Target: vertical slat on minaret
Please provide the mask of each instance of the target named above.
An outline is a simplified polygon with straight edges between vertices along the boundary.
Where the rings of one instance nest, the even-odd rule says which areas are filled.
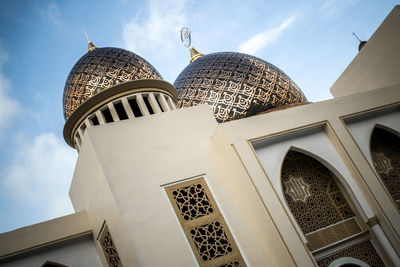
[[[154,112],[154,113],[158,114],[156,113],[160,113],[162,112],[153,93],[149,93],[148,96],[149,102]]]
[[[142,114],[144,115],[142,116],[146,116],[150,115],[149,111],[148,110],[141,94],[137,94],[136,97],[137,103],[140,109]]]
[[[117,113],[113,104],[114,103],[108,103],[107,106],[109,109],[112,116],[114,122],[119,121],[120,121],[119,117]]]
[[[166,100],[165,101],[165,96],[163,94],[159,94],[157,97],[164,111],[170,111],[171,109],[168,104]]]
[[[175,105],[170,97],[167,97],[167,101],[171,109],[172,110],[176,110],[176,106]]]
[[[100,125],[104,124],[106,123],[104,118],[103,115],[100,110],[97,110],[96,113],[96,115],[98,119]]]
[[[122,97],[124,98],[121,98],[121,101],[127,115],[129,119],[135,118],[134,113],[133,113],[126,97]]]

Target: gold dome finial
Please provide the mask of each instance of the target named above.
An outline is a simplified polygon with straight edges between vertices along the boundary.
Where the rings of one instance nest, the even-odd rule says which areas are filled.
[[[190,54],[191,56],[190,63],[199,58],[205,55],[199,52],[193,47],[191,45],[191,31],[187,27],[183,27],[180,32],[181,34],[181,40],[183,44],[186,48],[189,48],[190,46]]]
[[[88,52],[91,51],[95,50],[97,48],[90,40],[85,30],[84,32],[86,37],[88,41]]]
[[[191,45],[190,50],[190,54],[191,56],[190,63],[199,58],[205,55],[199,52],[193,47]]]

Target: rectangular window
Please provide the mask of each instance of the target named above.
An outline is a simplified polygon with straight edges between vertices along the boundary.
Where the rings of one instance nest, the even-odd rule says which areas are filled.
[[[136,100],[136,98],[130,98],[132,99],[128,99],[128,102],[132,110],[132,113],[133,111],[135,117],[139,117],[143,116]]]
[[[118,116],[120,120],[124,120],[128,119],[128,115],[127,115],[123,106],[122,102],[119,101],[119,102],[112,103],[114,104],[114,107]]]
[[[200,266],[246,266],[246,265],[235,242],[223,217],[219,210],[215,201],[203,177],[192,180],[165,187],[166,192],[193,251]]]
[[[113,122],[114,121],[112,117],[111,113],[108,107],[101,110],[101,111],[103,115],[106,122],[107,123]]]
[[[104,225],[104,227],[100,237],[99,241],[101,245],[102,249],[107,261],[109,267],[121,267],[123,266],[112,238],[109,230],[108,229],[107,225]]]
[[[84,134],[86,129],[86,125],[84,121],[80,127],[80,128],[82,132],[82,136]]]
[[[96,115],[95,115],[91,117],[90,120],[92,122],[93,126],[99,125],[99,121]]]

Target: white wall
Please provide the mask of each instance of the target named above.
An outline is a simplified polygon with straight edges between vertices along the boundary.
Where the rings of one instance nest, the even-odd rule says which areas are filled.
[[[92,239],[91,234],[60,242],[56,244],[47,246],[39,249],[34,250],[29,253],[22,254],[20,257],[16,256],[7,262],[0,262],[0,266],[9,267],[39,267],[47,261],[52,261],[72,267],[97,267],[102,266],[100,261]]]
[[[162,186],[203,174],[233,235],[245,261],[250,266],[276,265],[294,266],[291,258],[268,215],[244,169],[232,148],[226,141],[223,133],[206,104],[195,107],[157,114],[143,118],[122,121],[88,128],[83,139],[82,145],[70,192],[71,198],[75,208],[85,209],[92,224],[93,230],[96,236],[100,226],[105,218],[124,266],[197,266],[197,262]],[[117,212],[100,205],[106,198],[112,198]],[[137,255],[136,262],[128,257],[129,253]],[[100,190],[102,194],[94,194]]]

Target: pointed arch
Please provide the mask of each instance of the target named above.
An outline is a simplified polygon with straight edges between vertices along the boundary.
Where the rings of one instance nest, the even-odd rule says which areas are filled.
[[[378,175],[395,204],[400,210],[400,133],[384,125],[376,124],[370,134],[370,154],[374,169]]]
[[[40,267],[69,267],[69,266],[59,263],[52,261],[47,261]]]
[[[282,159],[280,169],[280,177],[282,177],[282,168],[287,155],[290,151],[294,151],[308,156],[314,159],[326,167],[333,175],[333,177],[339,187],[345,194],[345,196],[352,205],[354,205],[353,209],[357,211],[363,220],[367,220],[367,217],[363,208],[355,194],[351,186],[344,176],[339,172],[337,168],[328,161],[319,155],[312,152],[308,150],[295,146],[290,146],[287,150]],[[280,185],[282,191],[283,189],[282,180],[281,178]]]
[[[307,241],[307,246],[314,256],[319,266],[327,266],[335,260],[341,257],[354,257],[364,260],[358,253],[362,251],[368,254],[367,264],[379,262],[379,266],[383,264],[379,256],[371,242],[365,238],[366,234],[366,229],[350,198],[345,196],[347,193],[336,174],[335,169],[327,162],[308,151],[295,147],[290,147],[286,154],[281,167],[281,179],[282,191],[285,200],[297,224],[303,233]],[[321,250],[330,249],[334,249],[340,243],[341,249],[328,256],[320,253]],[[357,242],[349,241],[351,240],[358,240]]]
[[[361,267],[368,267],[370,266],[363,261],[352,257],[343,257],[333,261],[330,265],[329,263],[329,267],[342,267],[346,266]]]
[[[345,197],[337,185],[334,175],[324,164],[312,157],[296,150],[289,150],[282,165],[281,176],[281,180],[284,198],[296,221],[306,238],[311,250],[315,250],[333,243],[362,231],[355,219],[356,216]],[[347,231],[328,236],[321,236],[323,229],[339,224]]]

